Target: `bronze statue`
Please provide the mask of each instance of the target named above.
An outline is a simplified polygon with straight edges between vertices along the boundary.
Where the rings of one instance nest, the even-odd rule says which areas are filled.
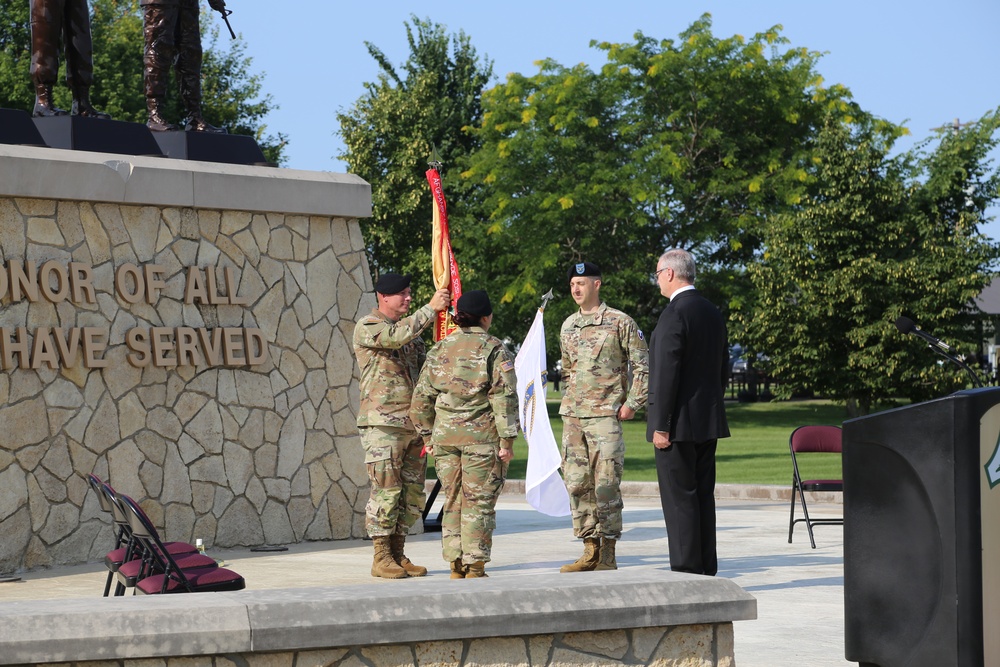
[[[32,50],[30,70],[36,93],[33,116],[42,117],[66,115],[66,111],[55,107],[52,96],[53,87],[58,78],[60,39],[65,46],[67,69],[67,80],[73,95],[71,114],[80,116],[104,119],[109,119],[110,115],[96,110],[90,103],[89,93],[93,80],[93,64],[89,9],[87,0],[30,0],[30,19]]]
[[[148,115],[147,127],[154,131],[179,130],[178,126],[168,121],[163,115],[170,65],[175,64],[181,99],[187,114],[184,123],[184,130],[214,133],[225,133],[226,129],[214,127],[203,119],[201,107],[201,80],[202,52],[199,19],[199,0],[139,0],[144,13],[144,83]],[[209,5],[216,11],[225,12],[225,0],[209,0]]]

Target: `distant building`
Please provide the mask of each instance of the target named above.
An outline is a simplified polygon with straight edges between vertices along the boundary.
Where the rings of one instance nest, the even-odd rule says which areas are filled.
[[[983,290],[974,301],[981,312],[994,317],[994,319],[1000,318],[1000,277],[995,277]],[[990,330],[984,331],[984,345],[990,370],[994,371],[998,368],[997,361],[997,351],[1000,346],[1000,337],[997,326],[993,326]]]

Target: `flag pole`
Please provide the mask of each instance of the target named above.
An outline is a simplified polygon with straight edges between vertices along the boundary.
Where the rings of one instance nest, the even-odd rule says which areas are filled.
[[[544,318],[544,311],[549,301],[555,297],[551,288],[545,295],[515,359],[519,413],[523,434],[528,446],[528,458],[525,477],[525,497],[529,505],[536,510],[547,515],[557,517],[571,515],[569,495],[559,472],[561,458],[548,416],[545,398],[545,389],[547,376],[546,365]]]
[[[432,264],[432,272],[435,289],[447,288],[451,292],[452,308],[438,313],[434,330],[434,341],[440,340],[456,329],[451,315],[462,292],[458,267],[451,244],[446,201],[444,195],[439,171],[443,165],[435,147],[432,146],[431,156],[428,161],[428,169],[425,175],[430,186],[433,200],[432,221],[432,242],[431,246]]]

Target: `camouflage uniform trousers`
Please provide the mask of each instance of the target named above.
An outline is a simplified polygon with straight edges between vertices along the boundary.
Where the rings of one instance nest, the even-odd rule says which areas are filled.
[[[570,497],[574,534],[578,538],[605,537],[618,540],[621,536],[623,503],[620,489],[623,470],[625,448],[621,423],[615,416],[583,418],[563,416],[563,475]]]
[[[366,529],[370,537],[383,537],[395,534],[406,535],[411,527],[422,515],[426,499],[424,484],[426,473],[426,457],[420,456],[423,446],[421,438],[412,430],[386,426],[366,426],[359,429],[365,453],[365,460],[371,487],[369,500],[366,506]]]
[[[499,444],[469,444],[461,446],[434,445],[435,467],[442,486],[444,501],[442,516],[442,554],[445,561],[450,562],[460,559],[466,564],[491,561],[492,536],[496,525],[495,506],[505,481],[507,465],[499,459]]]

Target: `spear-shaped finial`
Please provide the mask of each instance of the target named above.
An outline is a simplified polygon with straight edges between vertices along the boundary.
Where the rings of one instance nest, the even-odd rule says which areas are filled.
[[[431,156],[428,161],[428,166],[433,169],[440,170],[443,166],[440,156],[435,146],[432,144]]]
[[[551,288],[547,293],[543,295],[542,299],[542,303],[540,307],[540,310],[544,311],[546,307],[548,302],[554,298],[554,294]]]

